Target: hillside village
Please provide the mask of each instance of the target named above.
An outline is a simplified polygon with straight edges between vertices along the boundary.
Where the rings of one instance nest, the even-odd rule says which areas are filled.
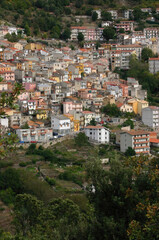
[[[1,128],[3,132],[12,132],[17,134],[20,144],[31,143],[45,143],[67,135],[75,135],[83,131],[91,142],[102,144],[111,143],[117,144],[120,148],[120,152],[126,152],[129,147],[135,150],[136,154],[150,154],[151,146],[155,147],[159,147],[159,106],[151,106],[147,99],[147,90],[143,88],[140,83],[140,79],[136,79],[129,76],[126,80],[122,79],[115,69],[122,70],[128,70],[130,66],[130,59],[134,56],[139,60],[141,60],[142,49],[150,48],[156,56],[148,59],[149,69],[150,73],[155,74],[159,71],[159,58],[157,57],[159,52],[159,28],[155,27],[144,28],[143,31],[134,31],[138,24],[134,20],[130,20],[132,13],[132,9],[127,9],[119,16],[117,10],[112,10],[108,11],[111,15],[113,21],[102,21],[101,27],[79,26],[72,26],[70,38],[66,44],[59,47],[47,45],[37,41],[26,42],[23,30],[15,27],[5,25],[1,25],[0,30],[0,73],[1,79],[0,83],[1,105],[0,111],[5,113],[0,118]],[[16,108],[12,109],[7,107],[2,104],[4,91],[7,95],[12,94],[16,82],[23,84],[23,89],[15,103]],[[117,34],[117,38],[105,42],[103,32],[105,27],[110,27],[112,24],[115,29]],[[5,38],[6,34],[13,34],[17,35],[20,30],[23,34],[24,38],[16,42],[10,42]],[[152,8],[142,8],[141,11],[147,14],[147,18],[151,21],[156,21],[151,16]],[[81,32],[84,38],[83,46],[78,46],[78,36]],[[113,114],[109,114],[108,107],[116,110]],[[101,20],[101,9],[95,11]],[[74,48],[69,47],[71,43],[76,45]],[[96,41],[100,41],[100,46],[97,47]],[[112,135],[117,138],[112,142]],[[159,9],[155,9],[158,15]],[[119,24],[117,21],[119,17],[120,18]]]

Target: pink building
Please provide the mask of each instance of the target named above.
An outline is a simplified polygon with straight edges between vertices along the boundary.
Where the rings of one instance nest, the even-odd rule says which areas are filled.
[[[78,92],[78,97],[80,97],[82,99],[92,99],[93,95],[91,90],[87,89],[80,89]]]
[[[1,70],[0,75],[5,81],[15,81],[15,73],[12,71],[2,71]]]
[[[115,25],[115,26],[118,32],[120,29],[124,29],[124,31],[133,31],[134,25],[134,21],[119,21],[121,22]]]
[[[123,93],[123,97],[128,97],[128,86],[124,84],[120,84],[121,89],[122,87]]]
[[[70,102],[63,102],[63,114],[67,114],[71,112],[69,111],[75,110],[77,112],[82,112],[82,103],[78,102],[68,101]]]
[[[19,100],[24,100],[29,99],[29,93],[28,92],[25,92],[21,93],[18,97]]]
[[[36,84],[34,83],[24,83],[23,85],[26,91],[35,91],[36,87]]]

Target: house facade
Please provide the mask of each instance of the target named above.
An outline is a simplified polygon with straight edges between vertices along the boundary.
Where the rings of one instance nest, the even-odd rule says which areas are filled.
[[[125,131],[120,133],[120,151],[125,153],[128,148],[129,147],[130,147],[135,150],[136,154],[136,155],[145,154],[149,154],[150,152],[150,146],[149,133],[141,130],[139,131],[132,130],[130,131]]]
[[[84,129],[84,131],[86,135],[89,139],[90,141],[94,141],[95,142],[104,144],[109,143],[110,139],[110,133],[109,129],[106,128],[102,126],[86,126]]]

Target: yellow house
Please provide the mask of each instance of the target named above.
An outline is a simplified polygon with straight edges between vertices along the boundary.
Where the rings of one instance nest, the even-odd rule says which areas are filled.
[[[43,110],[38,110],[36,114],[36,119],[40,120],[41,119],[47,119],[47,112]]]
[[[35,50],[38,50],[45,49],[45,46],[43,44],[37,43],[28,43],[25,47],[26,50],[33,50],[31,51]]]
[[[72,121],[74,122],[74,132],[78,132],[80,129],[80,122],[81,121],[77,120]]]
[[[128,105],[132,106],[134,113],[137,114],[138,112],[138,100],[134,99],[130,99],[129,101],[128,99]]]
[[[73,123],[73,127],[74,131],[75,132],[79,131],[80,127],[80,121],[78,120],[74,120],[74,116],[71,114],[64,114],[64,116],[70,119],[71,123]]]
[[[68,113],[69,114],[64,114],[65,117],[69,118],[72,123],[74,120],[74,116],[73,115]]]
[[[83,71],[84,73],[84,65],[82,63],[78,63],[80,64],[76,65],[76,68],[78,68],[79,72],[80,75]]]
[[[142,113],[142,109],[148,107],[149,105],[149,103],[147,101],[143,100],[138,100],[138,113],[141,117]]]

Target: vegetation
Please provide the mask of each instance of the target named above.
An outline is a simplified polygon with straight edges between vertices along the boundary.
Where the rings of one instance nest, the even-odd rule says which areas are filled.
[[[143,48],[141,54],[141,58],[144,62],[148,62],[148,59],[152,57],[155,57],[155,55],[152,51],[151,49],[147,48]]]
[[[129,146],[125,153],[126,156],[130,157],[131,156],[135,156],[136,154],[135,150],[130,147]]]
[[[107,104],[107,105],[101,108],[101,112],[106,114],[107,115],[111,117],[118,117],[122,114],[121,113],[118,107],[114,104]]]
[[[110,27],[105,27],[103,31],[103,36],[106,41],[110,41],[108,40],[113,39],[116,37],[116,32],[114,28]]]
[[[136,56],[133,55],[130,60],[130,68],[128,71],[120,70],[122,71],[114,70],[119,73],[122,78],[127,79],[127,77],[133,77],[137,79],[142,86],[142,87],[148,91],[148,99],[151,103],[152,104],[158,105],[159,103],[159,98],[158,94],[159,90],[159,77],[158,73],[154,74],[152,74],[149,72],[148,65],[147,63],[136,59]]]
[[[84,35],[80,32],[79,32],[77,37],[78,41],[79,42],[85,41],[84,40]]]
[[[131,129],[134,129],[134,124],[132,120],[131,119],[127,119],[122,125],[122,127],[130,126]]]
[[[81,132],[75,137],[75,144],[79,147],[83,146],[87,146],[89,144],[87,136],[86,137],[85,133]]]

